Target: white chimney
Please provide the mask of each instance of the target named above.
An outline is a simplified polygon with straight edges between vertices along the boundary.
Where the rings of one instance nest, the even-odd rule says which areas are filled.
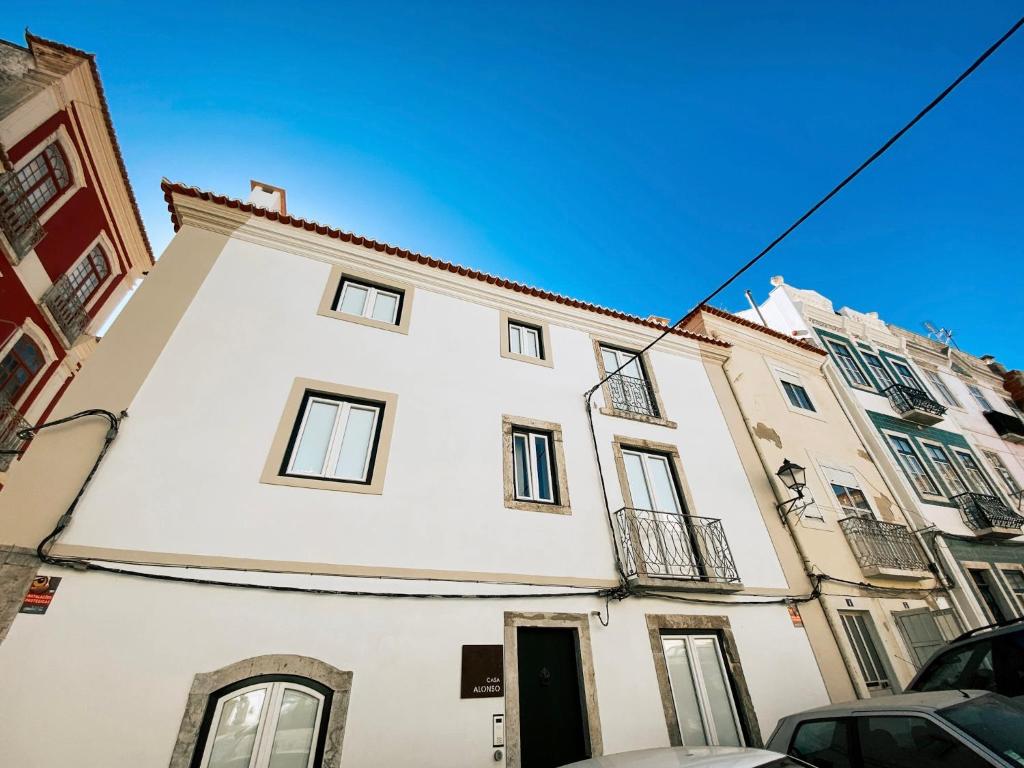
[[[287,214],[285,189],[251,179],[251,190],[248,202],[257,207],[283,215]]]

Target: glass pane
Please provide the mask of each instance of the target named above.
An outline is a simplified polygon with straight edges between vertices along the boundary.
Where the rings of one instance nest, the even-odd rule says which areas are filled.
[[[249,691],[235,696],[224,702],[217,727],[213,737],[213,744],[207,768],[247,768],[253,752],[262,709],[267,692],[266,688]]]
[[[273,742],[268,768],[307,768],[311,751],[313,747],[313,736],[316,723],[319,702],[316,697],[293,689],[286,689],[283,695],[280,714]]]
[[[375,409],[352,407],[347,420],[334,474],[338,478],[364,480],[376,413]]]
[[[553,497],[551,485],[551,471],[548,442],[547,438],[541,435],[533,436],[537,472],[538,492],[538,498],[548,501],[553,501]]]
[[[620,365],[615,351],[604,348],[602,348],[601,352],[606,374],[607,373],[613,373]]]
[[[694,638],[693,643],[703,679],[706,696],[710,706],[710,716],[715,727],[717,746],[742,746],[734,717],[731,693],[720,662],[716,640],[709,638]]]
[[[647,483],[643,473],[642,460],[638,454],[632,453],[624,453],[623,456],[631,498],[635,509],[653,509],[652,501],[647,487]]]
[[[925,718],[904,716],[856,718],[863,763],[867,766],[884,766],[888,768],[929,768],[943,766],[956,766],[960,768],[980,768],[989,764],[960,742],[956,738]]]
[[[362,316],[369,289],[349,283],[345,283],[339,307],[340,311]]]
[[[307,415],[304,428],[294,451],[291,472],[316,475],[322,474],[325,460],[339,405],[315,401],[308,402]]]
[[[372,314],[373,319],[391,323],[395,322],[398,304],[398,296],[391,294],[378,292],[376,298],[373,309]]]
[[[521,330],[519,326],[511,325],[509,327],[509,338],[510,352],[517,354],[521,354],[522,349],[521,338]]]
[[[538,341],[536,331],[529,329],[524,329],[524,340],[525,344],[524,349],[524,354],[534,357],[539,357]]]
[[[848,738],[848,730],[844,722],[836,720],[811,721],[798,727],[789,753],[815,766],[828,766],[832,768],[852,768]]]
[[[520,498],[531,498],[529,464],[527,444],[525,435],[518,434],[513,436],[515,473],[516,495]]]
[[[657,511],[678,513],[680,511],[676,497],[674,484],[669,467],[668,462],[665,458],[653,456],[646,456],[648,473],[653,491],[655,507],[651,507]]]
[[[1018,702],[1009,702],[989,696],[976,699],[942,710],[938,714],[959,727],[1005,759],[1009,764],[1021,765],[1024,753],[1024,732],[1020,727],[1020,721],[1024,713],[1024,707]]]
[[[683,744],[687,746],[706,746],[708,742],[704,730],[692,674],[687,646],[684,638],[663,637],[663,645],[676,712]]]

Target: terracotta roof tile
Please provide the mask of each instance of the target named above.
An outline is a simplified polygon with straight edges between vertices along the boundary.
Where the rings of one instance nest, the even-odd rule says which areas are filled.
[[[822,355],[827,355],[826,351],[808,342],[792,337],[770,328],[743,318],[724,310],[707,305],[702,305],[691,312],[684,320],[681,325],[685,325],[701,311],[733,322],[788,342],[807,351],[813,352]]]

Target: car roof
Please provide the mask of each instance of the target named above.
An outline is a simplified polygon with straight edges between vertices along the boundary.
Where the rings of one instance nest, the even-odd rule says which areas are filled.
[[[971,699],[975,699],[991,693],[983,690],[945,690],[929,692],[901,694],[828,705],[800,712],[783,719],[794,719],[805,720],[825,716],[842,716],[868,712],[892,710],[903,710],[923,712],[935,711]]]
[[[672,747],[637,750],[596,757],[574,763],[564,768],[754,768],[783,757],[781,753],[760,749],[737,747]]]

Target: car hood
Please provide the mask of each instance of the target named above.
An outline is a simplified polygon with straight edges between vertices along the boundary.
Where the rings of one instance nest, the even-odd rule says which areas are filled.
[[[767,750],[737,747],[675,747],[626,752],[594,758],[571,764],[564,768],[753,768],[784,756]]]

